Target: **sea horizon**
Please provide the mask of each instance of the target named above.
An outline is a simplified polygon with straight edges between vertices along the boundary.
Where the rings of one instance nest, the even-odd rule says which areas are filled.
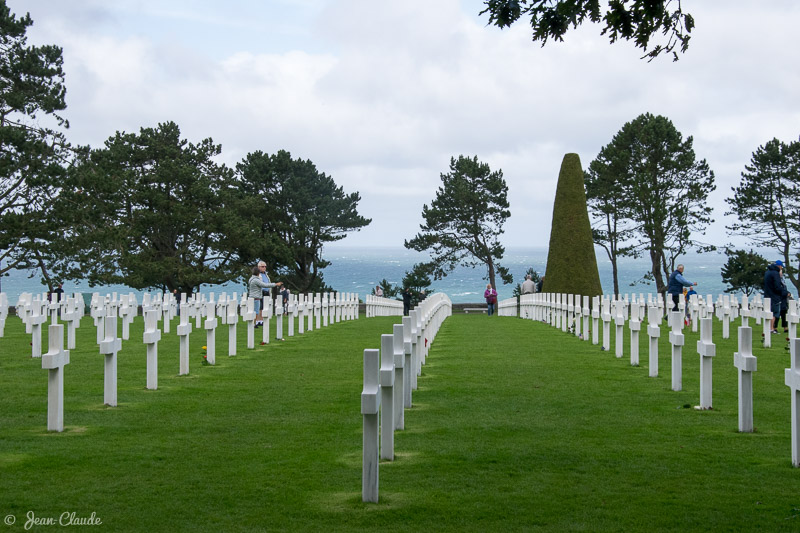
[[[399,285],[406,272],[416,263],[427,259],[427,254],[391,246],[360,247],[339,245],[324,248],[323,257],[332,263],[322,271],[324,282],[337,292],[356,293],[363,300],[384,278],[393,285]],[[691,252],[679,258],[686,268],[684,275],[687,279],[698,284],[696,289],[699,294],[716,296],[725,292],[726,285],[722,282],[721,269],[728,258],[721,252],[699,253]],[[434,280],[430,288],[432,292],[445,292],[454,303],[482,303],[486,282],[486,268],[457,267],[453,272],[441,280]],[[548,251],[544,247],[508,248],[499,263],[509,269],[514,278],[513,284],[499,284],[497,289],[500,299],[509,298],[517,284],[523,281],[526,270],[532,266],[540,275],[545,272]],[[645,258],[622,258],[618,261],[620,294],[646,294],[655,292],[655,284],[641,281],[649,267],[649,260]],[[11,270],[0,282],[0,291],[5,292],[10,305],[14,305],[22,293],[40,294],[48,290],[40,283],[41,274],[29,278],[27,271]],[[135,293],[139,299],[146,292],[158,292],[132,289],[124,285],[89,287],[86,282],[64,281],[65,293]],[[604,250],[596,248],[597,263],[604,295],[613,293],[611,264]],[[246,279],[214,286],[203,285],[200,290],[202,294],[244,292]],[[791,292],[796,293],[790,285]]]

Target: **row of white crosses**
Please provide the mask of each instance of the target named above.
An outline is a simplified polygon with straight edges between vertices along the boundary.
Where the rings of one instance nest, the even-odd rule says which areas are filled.
[[[361,397],[361,411],[363,418],[362,495],[363,502],[377,502],[379,495],[379,459],[394,461],[394,430],[405,430],[404,409],[412,407],[412,390],[417,389],[417,377],[420,373],[431,345],[444,320],[452,314],[452,303],[446,295],[437,293],[424,300],[402,319],[402,324],[394,324],[393,334],[381,335],[381,349],[364,349],[364,386]]]
[[[30,355],[37,358],[42,356],[42,328],[49,318],[51,324],[56,324],[60,313],[62,319],[67,322],[68,349],[75,349],[75,331],[79,326],[80,320],[83,315],[83,300],[79,295],[67,296],[63,294],[60,302],[48,302],[46,293],[35,296],[29,293],[22,293],[16,305],[16,312],[26,326],[26,332],[32,336],[31,343],[32,350]],[[5,298],[5,304],[0,311],[0,316],[8,313],[7,297],[3,294],[0,298]]]
[[[770,334],[772,315],[769,299],[762,299],[758,294],[750,303],[745,295],[739,303],[735,297],[728,295],[720,296],[714,306],[710,295],[705,299],[693,295],[689,302],[689,315],[695,331],[699,325],[700,338],[697,342],[697,352],[700,356],[700,402],[696,409],[711,409],[713,405],[712,362],[717,350],[712,340],[712,317],[716,314],[723,326],[723,334],[728,333],[731,322],[740,317],[742,325],[738,328],[738,351],[734,353],[734,364],[738,373],[738,431],[753,432],[753,400],[752,373],[757,371],[757,359],[752,354],[752,329],[747,321],[752,318],[761,323],[764,331],[764,347],[770,347]],[[650,377],[658,377],[658,340],[664,313],[668,316],[670,342],[672,347],[672,389],[678,391],[682,389],[682,348],[684,344],[683,327],[686,314],[685,304],[681,299],[678,311],[672,311],[667,299],[658,295],[655,300],[649,297],[647,301],[634,299],[629,303],[631,339],[631,365],[638,365],[638,336],[646,307],[647,333],[650,339]],[[796,336],[796,327],[800,319],[800,306],[796,300],[790,300],[787,315],[792,367],[785,370],[785,383],[791,390],[791,430],[792,462],[795,467],[800,467],[800,340]],[[595,297],[593,301],[594,333],[598,330],[598,322],[601,317],[606,325],[613,315],[617,328],[617,342],[622,338],[621,329],[625,319],[625,300],[615,300],[613,313],[610,308],[610,299]],[[525,295],[521,300],[534,306],[537,298],[545,304],[542,309],[559,309],[558,305],[547,304],[559,299],[541,295]],[[541,317],[543,313],[532,310],[528,314]],[[604,348],[608,350],[607,337],[604,332]],[[622,357],[618,344],[616,355]],[[593,342],[597,344],[597,338],[594,334]]]
[[[374,295],[366,295],[365,300],[365,307],[366,317],[389,316],[403,316],[403,302],[399,300],[376,296]]]
[[[21,296],[16,310],[32,337],[32,357],[42,357],[42,366],[49,370],[48,401],[48,430],[63,431],[63,367],[69,363],[69,349],[74,349],[75,339],[74,330],[78,325],[83,314],[83,299],[79,296],[62,298],[61,302],[48,302],[46,295],[36,296],[26,293]],[[190,317],[195,314],[199,324],[201,313],[206,315],[208,362],[215,363],[215,330],[218,324],[217,315],[229,326],[229,356],[236,356],[236,326],[240,316],[248,323],[248,348],[254,348],[252,336],[255,316],[253,299],[233,294],[230,298],[223,296],[215,303],[213,292],[208,302],[204,302],[205,296],[187,298],[183,294],[177,334],[180,338],[180,375],[189,374],[189,335],[191,331]],[[105,356],[104,367],[104,405],[117,406],[117,357],[124,340],[128,340],[130,325],[139,312],[135,294],[119,295],[115,293],[101,297],[99,293],[94,293],[90,305],[91,315],[97,328],[97,343],[101,354]],[[166,334],[178,307],[174,297],[169,293],[157,295],[144,294],[143,305],[145,324],[143,338],[147,355],[147,371],[146,388],[153,390],[158,389],[158,345],[162,332],[158,327],[158,321],[163,319],[163,329]],[[333,296],[326,294],[315,297],[295,296],[291,303],[290,336],[295,316],[300,316],[299,330],[302,334],[304,315],[308,317],[309,330],[313,329],[313,321],[315,316],[319,327],[320,312],[325,311],[324,324],[334,322],[358,317],[358,297],[352,294]],[[41,327],[48,319],[48,311],[53,322],[50,329],[49,351],[43,357],[41,352]],[[62,318],[69,323],[68,350],[63,349],[63,325],[57,323],[59,310]],[[122,336],[118,338],[118,318],[122,318]],[[5,319],[8,305],[0,309],[0,318]],[[7,302],[6,294],[1,294],[0,303]],[[265,341],[268,341],[268,328],[265,328]]]

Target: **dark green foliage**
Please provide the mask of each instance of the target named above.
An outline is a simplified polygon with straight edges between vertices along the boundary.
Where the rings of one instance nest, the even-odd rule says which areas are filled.
[[[606,13],[601,13],[600,0],[485,0],[486,8],[480,14],[489,13],[489,23],[504,29],[524,16],[530,16],[534,41],[541,41],[543,47],[550,38],[563,42],[563,35],[571,28],[575,28],[587,21],[604,23],[603,35],[608,34],[611,44],[619,39],[632,40],[636,47],[646,52],[643,58],[653,59],[662,53],[672,53],[674,62],[679,58],[674,49],[678,45],[681,52],[687,51],[694,20],[691,15],[682,11],[680,1],[664,0],[609,0]],[[650,47],[650,40],[659,33],[667,36],[666,43]]]
[[[118,133],[106,141],[105,147],[87,152],[71,170],[52,212],[54,225],[68,228],[65,233],[50,243],[50,254],[59,259],[54,268],[63,279],[86,279],[90,285],[123,284],[133,288],[191,292],[203,284],[217,284],[243,278],[245,266],[235,252],[240,246],[246,226],[239,215],[238,196],[233,186],[233,172],[212,160],[221,152],[209,137],[195,145],[181,138],[178,126],[170,121],[155,128],[142,128],[139,134]]]
[[[694,141],[691,136],[685,140],[668,118],[645,113],[623,126],[608,145],[602,148],[597,158],[590,166],[588,190],[591,194],[591,208],[596,219],[604,219],[609,212],[614,219],[614,225],[604,225],[605,235],[596,232],[595,237],[603,237],[608,245],[610,239],[616,239],[616,255],[631,255],[646,254],[650,258],[651,270],[642,277],[654,280],[657,292],[662,293],[666,290],[666,277],[675,269],[676,259],[692,247],[700,251],[712,250],[715,246],[699,244],[693,236],[713,221],[710,216],[712,209],[708,204],[708,196],[715,188],[714,177],[705,160],[697,160],[692,146]]]
[[[33,23],[29,15],[17,19],[10,11],[4,0],[0,0],[0,275],[13,268],[37,268],[43,266],[40,239],[45,238],[53,228],[44,221],[44,212],[50,199],[55,194],[63,173],[63,165],[69,156],[69,147],[61,130],[68,127],[68,123],[58,113],[66,108],[62,52],[58,46],[27,46],[26,31]]]
[[[613,168],[619,161],[609,161],[602,151],[595,160],[590,163],[589,169],[584,176],[588,209],[593,222],[592,231],[594,243],[604,249],[611,263],[614,294],[620,294],[618,275],[618,261],[620,257],[638,255],[637,247],[630,243],[634,233],[634,226],[631,220],[625,188],[620,185],[619,177],[625,174],[625,168]]]
[[[581,164],[578,154],[565,154],[559,175],[554,203],[545,281],[542,288],[542,292],[585,295],[590,297],[603,294],[596,260],[587,208]]]
[[[260,151],[248,154],[237,166],[240,189],[246,199],[245,210],[253,236],[248,242],[253,245],[242,254],[252,260],[263,259],[271,270],[276,270],[280,278],[292,290],[303,292],[316,292],[325,289],[321,270],[330,263],[322,258],[323,245],[345,238],[347,232],[356,231],[372,222],[358,214],[357,207],[360,197],[358,192],[348,194],[329,176],[319,171],[311,160],[293,159],[288,151],[282,150],[271,156]]]
[[[424,204],[422,215],[425,222],[420,226],[421,232],[409,241],[405,241],[405,248],[430,253],[433,278],[439,279],[453,271],[458,264],[469,266],[486,265],[488,281],[496,288],[496,274],[506,283],[512,283],[513,279],[508,270],[496,263],[503,258],[504,248],[498,240],[503,231],[503,224],[510,215],[507,193],[508,188],[501,171],[492,172],[487,164],[479,162],[476,156],[471,159],[462,155],[457,160],[451,157],[449,173],[440,175],[442,182],[430,207]]]
[[[749,296],[762,291],[765,271],[770,263],[767,259],[752,251],[726,249],[726,254],[728,258],[721,271],[722,281],[730,286],[724,290],[730,293],[737,293],[742,292]]]
[[[393,286],[389,281],[384,278],[378,284],[382,290],[384,298],[394,298],[399,296],[401,291],[402,290],[400,286]],[[375,290],[373,287],[371,294],[375,295]]]
[[[728,213],[736,216],[736,222],[727,227],[732,234],[747,236],[756,246],[774,249],[787,267],[797,263],[800,258],[797,252],[800,247],[800,141],[794,141],[787,144],[777,139],[773,139],[753,152],[750,164],[745,166],[740,185],[732,189],[734,196],[725,200],[732,207]],[[794,269],[787,268],[787,275],[794,286],[800,290],[800,282]]]

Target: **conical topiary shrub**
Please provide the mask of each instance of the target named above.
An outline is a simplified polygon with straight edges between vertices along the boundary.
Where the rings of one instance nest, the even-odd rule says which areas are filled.
[[[554,203],[552,222],[547,264],[542,292],[586,295],[591,297],[602,294],[602,290],[594,248],[584,186],[584,176],[578,154],[571,153],[564,156],[559,175]]]

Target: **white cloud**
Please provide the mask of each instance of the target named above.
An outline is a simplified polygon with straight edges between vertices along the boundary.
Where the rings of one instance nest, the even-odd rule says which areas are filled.
[[[697,21],[689,50],[676,64],[666,57],[649,63],[639,59],[641,52],[626,41],[610,45],[594,24],[569,32],[564,43],[550,42],[543,48],[530,40],[530,28],[524,21],[504,31],[485,26],[487,17],[475,17],[483,2],[454,0],[387,2],[368,0],[326,0],[210,3],[100,2],[63,3],[56,0],[8,0],[13,12],[30,10],[36,24],[30,38],[38,43],[57,43],[64,48],[72,140],[97,146],[117,130],[133,131],[173,119],[192,142],[209,136],[223,145],[223,161],[233,165],[250,151],[287,149],[296,157],[309,158],[347,190],[362,192],[361,213],[373,218],[373,224],[344,243],[398,245],[417,231],[422,205],[431,201],[451,156],[474,155],[505,173],[512,212],[503,241],[509,246],[547,246],[553,197],[561,160],[566,152],[579,153],[584,169],[624,123],[645,112],[666,115],[685,136],[694,136],[697,156],[706,159],[717,174],[718,188],[711,198],[718,222],[708,231],[716,242],[725,242],[724,201],[756,147],[775,136],[788,141],[800,134],[795,94],[800,82],[794,54],[800,47],[794,28],[800,5],[790,0],[756,3],[747,0],[695,3],[688,7]]]

